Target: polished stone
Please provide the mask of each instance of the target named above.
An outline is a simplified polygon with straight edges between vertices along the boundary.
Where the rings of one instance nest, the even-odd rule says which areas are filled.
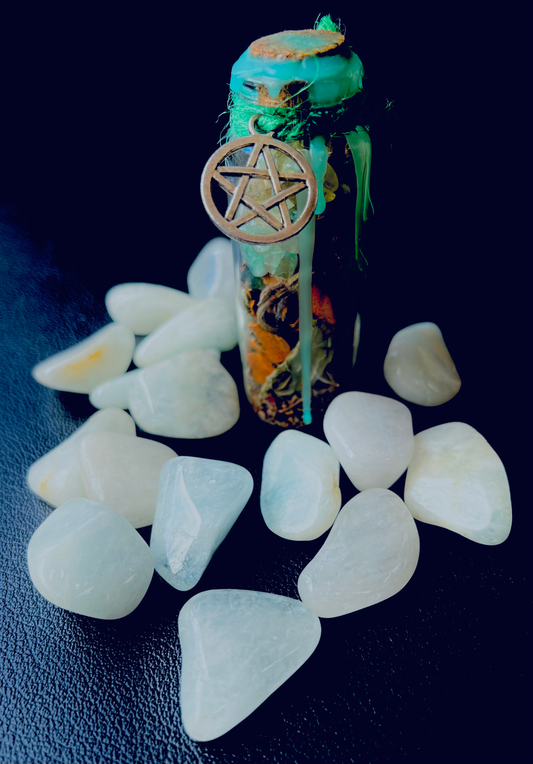
[[[269,447],[264,458],[260,500],[263,517],[270,530],[283,538],[293,540],[314,540],[331,527],[340,509],[341,499],[339,484],[340,464],[329,444],[310,435],[294,430],[286,430],[278,435]]]
[[[436,426],[415,435],[415,449],[407,474],[405,486],[405,502],[414,517],[421,521],[446,528],[481,544],[494,545],[502,543],[509,536],[512,520],[512,511],[509,485],[505,469],[500,458],[482,435],[469,425],[456,422]]]
[[[224,351],[231,350],[237,343],[237,327],[234,307],[225,300],[209,299],[194,305],[168,321],[139,343],[135,351],[134,360],[137,366],[144,367],[160,362],[186,350],[215,348]]]
[[[46,359],[35,366],[32,370],[32,375],[35,380],[44,386],[63,391],[81,393],[89,393],[104,381],[123,374],[130,365],[135,344],[135,338],[131,330],[117,323],[111,323],[77,344]]]
[[[167,361],[145,368],[135,380],[130,391],[130,411],[139,427],[149,433],[168,437],[197,439],[216,436],[225,432],[235,425],[240,413],[237,387],[232,377],[209,350],[185,351]]]
[[[189,292],[193,297],[201,299],[212,298],[226,299],[233,305],[236,299],[236,281],[234,271],[232,247],[232,241],[225,237],[216,237],[207,243],[200,252],[190,267],[187,276],[187,281]]]
[[[124,409],[129,408],[129,392],[134,378],[141,373],[141,369],[135,369],[120,376],[109,380],[103,383],[93,390],[89,396],[89,400],[94,407],[102,409],[112,407],[120,408]]]
[[[27,556],[30,575],[35,587],[47,600],[60,607],[79,614],[107,620],[121,618],[132,612],[142,600],[152,579],[154,567],[150,549],[141,537],[124,518],[105,505],[83,498],[70,501],[53,511],[35,532],[30,540]]]
[[[302,601],[321,617],[337,617],[378,603],[394,595],[406,585],[414,573],[419,558],[419,537],[415,523],[404,503],[397,495],[386,489],[376,488],[361,492],[344,506],[324,544],[317,554],[303,570],[298,581],[298,590]]]
[[[188,735],[198,741],[212,740],[226,733],[248,716],[293,674],[298,670],[314,651],[319,641],[321,630],[320,621],[312,611],[299,601],[279,595],[253,591],[218,589],[203,592],[188,600],[181,610],[178,622],[183,664],[180,691],[180,700],[183,724]]]
[[[58,506],[74,498],[82,498],[87,496],[85,489],[78,455],[79,445],[85,436],[94,432],[114,432],[126,435],[135,436],[136,430],[134,420],[125,412],[114,407],[95,413],[71,435],[61,443],[31,465],[27,474],[27,482],[30,489],[41,498],[53,506]]]
[[[106,307],[113,320],[126,326],[136,335],[147,335],[178,313],[193,305],[195,301],[187,293],[162,285],[146,283],[124,283],[112,287],[107,293],[105,299]]]
[[[225,538],[247,503],[253,490],[253,479],[248,470],[236,464],[223,461],[192,457],[179,457],[166,462],[161,471],[157,506],[150,542],[157,572],[170,584],[178,590],[187,591],[197,584],[216,550]]]
[[[383,396],[360,392],[347,392],[336,397],[327,409],[324,421],[324,430],[326,437],[351,481],[360,490],[377,487],[388,488],[399,478],[406,469],[413,453],[414,441],[411,413],[404,404]]]
[[[390,344],[384,363],[384,373],[387,382],[398,396],[408,401],[425,406],[436,406],[445,403],[457,394],[461,386],[461,381],[453,361],[445,344],[439,327],[433,323],[426,322],[408,326],[395,334]]]
[[[113,433],[101,432],[88,435],[81,441],[79,454],[85,488],[89,498],[107,505],[114,509],[136,528],[152,525],[157,502],[159,479],[162,467],[168,460],[177,457],[176,452],[163,444],[147,439]]]

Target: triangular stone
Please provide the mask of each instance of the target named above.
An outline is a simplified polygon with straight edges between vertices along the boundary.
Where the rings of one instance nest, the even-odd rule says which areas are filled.
[[[114,408],[110,408],[95,413],[69,437],[30,466],[27,475],[27,480],[29,488],[42,499],[53,506],[59,506],[74,498],[82,498],[87,496],[83,481],[82,473],[78,455],[79,445],[85,436],[95,432],[114,432],[135,437],[136,430],[134,420],[124,411]]]
[[[223,541],[248,501],[253,489],[253,478],[246,468],[228,462],[192,457],[179,457],[166,462],[161,471],[157,507],[152,530],[150,544],[158,573],[175,588],[184,591],[189,590],[197,584],[217,548]]]
[[[148,334],[177,314],[194,304],[194,300],[190,295],[175,289],[161,285],[140,282],[138,283],[127,283],[116,285],[107,292],[105,299],[106,307],[113,320],[126,326],[136,335],[144,335]]]
[[[406,327],[393,336],[384,363],[384,374],[387,382],[397,395],[408,401],[425,406],[436,406],[445,403],[457,394],[461,386],[461,380],[443,338],[440,328],[435,323],[425,322]]]
[[[300,601],[269,593],[239,590],[211,590],[196,595],[185,604],[179,615],[179,633],[183,658],[180,692],[180,699],[183,723],[188,736],[199,741],[208,741],[220,737],[246,718],[294,673],[311,655],[319,642],[321,629],[318,617]]]
[[[88,498],[109,506],[118,512],[136,528],[152,525],[156,507],[160,472],[165,462],[177,456],[176,452],[164,445],[148,439],[110,433],[94,433],[81,440],[79,455],[84,483]]]
[[[186,350],[215,348],[225,351],[231,350],[237,343],[237,326],[234,306],[226,300],[211,299],[195,304],[168,321],[139,343],[134,353],[134,361],[137,366],[144,367],[160,362]]]
[[[134,334],[126,327],[112,322],[79,343],[42,361],[32,369],[32,377],[41,384],[57,390],[80,393],[89,393],[104,381],[123,374],[130,365],[135,344]]]

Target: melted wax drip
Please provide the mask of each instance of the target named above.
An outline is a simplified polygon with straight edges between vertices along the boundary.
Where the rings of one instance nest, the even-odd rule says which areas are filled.
[[[310,424],[312,420],[311,409],[311,347],[312,325],[312,260],[314,247],[315,229],[315,216],[313,215],[310,221],[298,235],[300,264],[299,277],[299,324],[300,352],[302,372],[302,386],[303,418],[304,424]],[[298,197],[299,204],[305,205],[305,199],[299,200],[306,195],[301,193]]]

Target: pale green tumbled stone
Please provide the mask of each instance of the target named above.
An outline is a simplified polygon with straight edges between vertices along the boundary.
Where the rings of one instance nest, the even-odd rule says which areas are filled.
[[[120,376],[106,381],[93,390],[89,396],[89,400],[94,407],[102,409],[111,407],[115,407],[125,409],[129,407],[129,393],[132,382],[136,375],[141,373],[141,369],[136,369]]]
[[[248,716],[301,667],[314,651],[320,639],[321,629],[319,618],[300,601],[279,595],[253,591],[233,590],[210,590],[194,596],[181,609],[178,622],[183,661],[180,688],[180,701],[183,723],[188,736],[199,741],[213,740],[226,733]]]
[[[123,374],[130,365],[135,344],[134,334],[125,326],[112,322],[77,344],[46,359],[35,366],[32,370],[32,377],[41,384],[57,390],[80,393],[89,393],[104,381]]]
[[[164,464],[178,455],[174,450],[160,443],[147,439],[112,433],[102,432],[90,434],[81,441],[79,449],[79,456],[85,488],[89,498],[107,505],[119,513],[137,529],[152,524],[157,504],[159,477]]]
[[[111,408],[95,413],[69,437],[30,466],[27,475],[27,482],[30,489],[41,498],[53,506],[59,506],[74,498],[87,497],[78,454],[79,446],[84,437],[93,432],[114,432],[126,435],[135,436],[136,431],[134,421],[126,412],[116,408]]]
[[[430,428],[415,435],[414,453],[407,472],[405,487],[405,502],[414,517],[421,521],[449,529],[475,542],[488,545],[500,544],[509,536],[512,522],[512,510],[509,484],[504,466],[498,455],[481,434],[469,425],[457,421]]]
[[[301,573],[298,582],[298,591],[301,598],[320,617],[336,617],[371,606],[392,596],[402,589],[411,578],[417,566],[420,542],[416,525],[404,502],[394,493],[386,489],[376,488],[363,491],[348,502],[340,512],[323,546]]]
[[[194,439],[212,437],[224,433],[236,424],[240,412],[237,386],[229,373],[209,350],[184,351],[168,361],[146,367],[134,381],[129,394],[129,409],[137,424],[143,430],[152,434],[169,437]]]
[[[209,241],[203,248],[190,266],[187,276],[187,282],[189,291],[192,296],[199,299],[214,298],[225,299],[234,304],[236,297],[236,282],[234,272],[232,245],[231,240],[225,237],[216,237]]]
[[[153,575],[153,559],[148,545],[126,520],[106,505],[86,499],[73,499],[55,510],[34,533],[29,543],[27,556],[30,575],[35,587],[47,600],[60,607],[79,614],[102,619],[117,619],[128,615],[139,605],[147,590]]]
[[[192,457],[178,457],[167,462],[161,470],[157,508],[153,524],[150,543],[157,571],[171,586],[183,591],[189,590],[197,584],[216,550],[225,538],[247,503],[253,490],[253,478],[246,468],[228,462]]]
[[[144,335],[148,334],[180,312],[194,304],[194,300],[190,295],[172,288],[156,284],[139,282],[118,284],[108,291],[105,297],[106,308],[113,320],[126,326],[136,335]]]
[[[341,495],[339,485],[340,464],[338,459],[329,444],[310,435],[294,430],[286,430],[278,435],[267,450],[263,465],[260,503],[262,513],[268,528],[281,537],[292,540],[314,540],[331,527],[341,507]]]
[[[227,301],[213,298],[195,304],[168,321],[140,342],[134,352],[134,361],[137,366],[144,367],[160,362],[186,350],[215,348],[224,351],[230,350],[237,345],[237,329],[235,307]]]

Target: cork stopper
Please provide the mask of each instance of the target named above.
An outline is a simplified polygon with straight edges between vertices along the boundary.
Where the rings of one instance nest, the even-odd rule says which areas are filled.
[[[338,47],[344,43],[345,39],[341,33],[327,30],[288,30],[254,40],[250,47],[250,54],[255,57],[281,59],[295,61],[300,61],[306,58],[335,52]]]

